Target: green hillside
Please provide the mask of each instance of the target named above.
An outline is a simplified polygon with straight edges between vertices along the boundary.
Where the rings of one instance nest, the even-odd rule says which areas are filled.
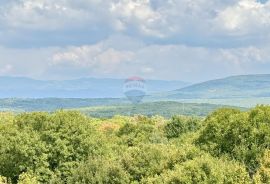
[[[270,74],[264,75],[252,75],[234,76],[222,79],[214,80],[209,81],[193,85],[177,90],[171,92],[163,95],[167,98],[172,99],[203,99],[207,98],[213,99],[240,98],[263,97],[270,97]]]
[[[123,105],[105,106],[90,107],[84,108],[80,108],[76,109],[85,114],[89,115],[93,117],[100,117],[104,118],[108,117],[112,117],[116,115],[122,115],[127,116],[137,114],[139,114],[147,116],[153,116],[157,115],[169,118],[177,114],[195,116],[205,116],[215,110],[222,107],[227,107],[222,105],[217,105],[202,103],[188,103],[172,102],[166,101],[168,102],[151,102],[139,104],[134,106],[134,105],[127,104]],[[244,110],[246,109],[242,108],[240,109]]]
[[[0,99],[0,110],[7,110],[19,112],[28,111],[54,111],[60,109],[77,108],[88,107],[106,105],[114,105],[119,104],[128,103],[127,100],[123,99],[111,98],[94,99],[74,98],[45,98],[37,99],[29,98],[25,99],[21,98],[9,98],[5,99]]]
[[[147,102],[136,105],[133,105],[125,99],[67,99],[49,98],[47,99],[0,99],[0,111],[11,111],[19,113],[20,112],[43,111],[51,112],[56,110],[63,109],[71,109],[78,110],[88,115],[95,117],[112,117],[116,115],[125,115],[140,114],[148,116],[160,115],[169,118],[176,114],[191,115],[200,116],[204,116],[216,109],[224,106],[225,105],[201,103],[185,103],[169,101],[151,102]]]

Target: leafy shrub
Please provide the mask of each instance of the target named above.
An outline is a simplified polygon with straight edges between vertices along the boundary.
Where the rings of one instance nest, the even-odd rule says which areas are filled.
[[[200,154],[198,149],[191,145],[187,145],[183,147],[177,147],[173,145],[155,144],[145,144],[134,147],[131,147],[127,149],[125,153],[121,156],[120,160],[124,167],[126,171],[130,174],[133,181],[140,182],[146,178],[156,176],[154,175],[159,175],[166,170],[172,169],[177,165],[194,158]]]
[[[270,150],[266,150],[263,157],[262,158],[261,160],[260,158],[260,166],[258,170],[257,171],[257,172],[254,177],[254,180],[256,184],[265,183],[270,183]]]
[[[8,184],[9,183],[6,177],[4,177],[0,176],[0,184]]]
[[[15,127],[5,126],[0,129],[0,173],[4,176],[11,179],[14,183],[17,180],[20,174],[29,170],[35,169],[39,170],[40,169],[45,170],[48,166],[46,161],[47,157],[46,153],[47,151],[45,144],[40,140],[39,136],[36,132],[28,131],[20,131],[14,128]]]
[[[177,116],[173,116],[171,120],[165,127],[165,133],[168,138],[176,138],[180,136],[182,134],[192,131],[198,130],[200,126],[200,120],[192,117]]]
[[[0,124],[3,124],[12,123],[14,119],[14,115],[11,113],[4,112],[0,112]]]
[[[206,125],[196,143],[201,146],[201,148],[211,153],[216,156],[227,155],[234,159],[245,163],[251,175],[255,173],[259,165],[259,159],[266,148],[269,148],[270,138],[270,107],[259,106],[249,112],[241,112],[237,110],[229,109],[222,109],[215,112],[212,115],[208,116],[205,122]]]
[[[39,184],[39,181],[38,183],[37,179],[33,174],[29,173],[22,173],[19,177],[19,179],[18,184]]]
[[[144,116],[137,116],[135,122],[129,122],[122,126],[119,130],[117,134],[121,139],[123,143],[124,144],[130,146],[135,146],[141,143],[163,143],[167,141],[162,132],[160,131],[158,126],[156,126],[155,122],[152,121],[152,119]]]
[[[198,157],[192,160],[185,162],[180,165],[176,166],[173,170],[165,170],[165,172],[160,175],[156,175],[155,177],[145,179],[142,183],[151,184],[170,184],[179,183],[183,184],[198,183],[212,184],[216,183],[231,184],[246,184],[251,183],[251,181],[248,174],[243,166],[237,163],[224,160],[220,160],[212,157],[208,155],[203,155],[202,157]]]
[[[73,168],[72,174],[69,178],[67,183],[74,184],[82,184],[97,183],[104,184],[102,183],[113,184],[125,184],[130,182],[130,178],[129,174],[125,171],[122,165],[117,161],[111,158],[106,157],[102,156],[98,156],[96,157],[91,157],[87,160],[84,162],[80,163],[78,167],[74,169]]]
[[[132,147],[128,148],[125,154],[123,154],[121,161],[123,163],[124,167],[132,177],[133,180],[138,181],[145,177],[151,176],[156,174],[160,174],[165,167],[166,169],[166,150],[161,147],[158,145],[154,145],[150,146],[146,145],[142,145],[138,147]]]
[[[0,128],[0,174],[9,178],[15,183],[18,179],[20,174],[25,172],[32,171],[37,175],[38,181],[45,183],[49,182],[52,178],[59,178],[64,182],[70,174],[72,168],[75,168],[79,162],[85,159],[90,155],[101,155],[106,149],[101,134],[96,131],[91,124],[91,120],[85,116],[75,112],[58,111],[58,112],[52,114],[44,113],[27,113],[16,116],[13,124],[8,124]]]

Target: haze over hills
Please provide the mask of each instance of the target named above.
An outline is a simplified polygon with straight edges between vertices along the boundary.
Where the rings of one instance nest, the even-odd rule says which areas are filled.
[[[51,97],[60,98],[119,98],[123,97],[123,87],[124,79],[113,79],[83,78],[79,79],[58,81],[54,80],[38,80],[22,77],[0,77],[0,98],[47,98]],[[149,95],[155,93],[161,93],[163,97],[165,96],[170,99],[179,98],[185,99],[204,98],[211,98],[215,99],[224,98],[236,98],[259,97],[270,97],[270,74],[263,75],[251,75],[233,76],[216,80],[212,80],[201,83],[190,85],[186,82],[178,81],[150,80],[146,80],[147,90]]]
[[[0,98],[48,98],[52,97],[57,98],[120,98],[124,97],[123,92],[123,87],[124,79],[113,79],[105,78],[101,79],[95,78],[83,78],[79,79],[58,81],[54,80],[38,80],[22,77],[0,77]],[[159,95],[153,97],[159,100],[159,98],[173,99],[215,99],[238,98],[265,97],[270,97],[270,74],[266,74],[264,75],[249,75],[233,76],[216,80],[212,80],[201,83],[190,85],[186,82],[180,81],[150,80],[146,81],[147,90],[148,90],[147,94],[150,95],[156,93],[163,94],[159,97]]]
[[[35,80],[27,78],[9,77],[0,77],[0,97],[5,99],[0,99],[0,109],[4,110],[27,111],[39,110],[46,111],[52,111],[58,109],[80,108],[95,107],[103,107],[102,112],[105,106],[114,107],[113,112],[119,112],[114,109],[119,108],[119,105],[126,106],[131,104],[123,95],[123,86],[124,80],[118,79],[98,79],[88,78],[74,80],[58,81],[47,81]],[[143,102],[147,104],[140,106],[146,111],[155,110],[160,111],[161,106],[146,106],[150,103],[163,101],[163,107],[166,101],[178,101],[193,105],[202,103],[209,104],[223,105],[243,107],[252,107],[258,104],[270,104],[270,75],[246,75],[244,76],[234,76],[205,82],[188,86],[187,83],[179,81],[147,81],[148,94],[157,93],[160,95],[150,95],[144,98]],[[171,107],[178,109],[177,104],[170,103]],[[36,98],[43,98],[41,99],[34,99]],[[177,90],[174,89],[181,88]]]
[[[245,98],[253,98],[270,97],[270,74],[265,74],[263,75],[249,75],[233,76],[221,79],[214,80],[208,81],[202,83],[196,84],[176,90],[165,94],[166,98],[173,99],[219,99]]]
[[[50,97],[59,98],[116,98],[123,97],[123,87],[124,79],[111,79],[85,78],[70,80],[57,81],[49,80],[45,81],[41,80],[36,80],[28,78],[22,77],[0,77],[0,98],[46,98]],[[171,91],[188,85],[188,83],[180,81],[174,81],[152,80],[146,80],[147,86],[148,94],[159,92]]]

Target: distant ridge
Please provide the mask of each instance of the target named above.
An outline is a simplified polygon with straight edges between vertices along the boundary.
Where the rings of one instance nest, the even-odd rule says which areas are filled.
[[[83,78],[71,80],[65,80],[61,81],[53,80],[37,80],[29,78],[23,77],[10,77],[2,76],[0,79],[0,98],[47,98],[51,97],[58,98],[118,98],[123,97],[123,84],[125,79],[95,78]],[[164,91],[162,92],[174,90],[188,85],[188,83],[180,81],[174,81],[152,80],[147,80],[148,94]]]
[[[212,80],[196,84],[173,91],[166,94],[165,96],[170,99],[185,99],[208,98],[212,99],[237,98],[260,97],[270,97],[270,74],[259,74],[257,75],[245,75],[233,76],[220,79]]]

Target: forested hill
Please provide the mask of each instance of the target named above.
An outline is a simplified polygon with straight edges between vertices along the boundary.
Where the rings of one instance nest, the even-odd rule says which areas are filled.
[[[270,97],[270,74],[264,75],[252,75],[234,76],[221,79],[208,81],[201,83],[193,85],[180,89],[174,91],[164,95],[168,98],[175,99],[192,98],[190,99],[197,98],[238,98],[261,97]]]
[[[218,105],[202,103],[185,103],[169,101],[151,102],[147,102],[135,105],[133,105],[124,99],[66,99],[49,98],[45,99],[0,99],[0,111],[24,112],[41,111],[45,111],[50,112],[61,109],[68,109],[77,110],[93,117],[112,117],[116,115],[123,115],[140,114],[148,116],[160,115],[169,118],[176,114],[188,115],[201,116],[205,116],[209,113],[221,107],[224,107],[224,105]],[[242,108],[240,109],[247,110]]]

